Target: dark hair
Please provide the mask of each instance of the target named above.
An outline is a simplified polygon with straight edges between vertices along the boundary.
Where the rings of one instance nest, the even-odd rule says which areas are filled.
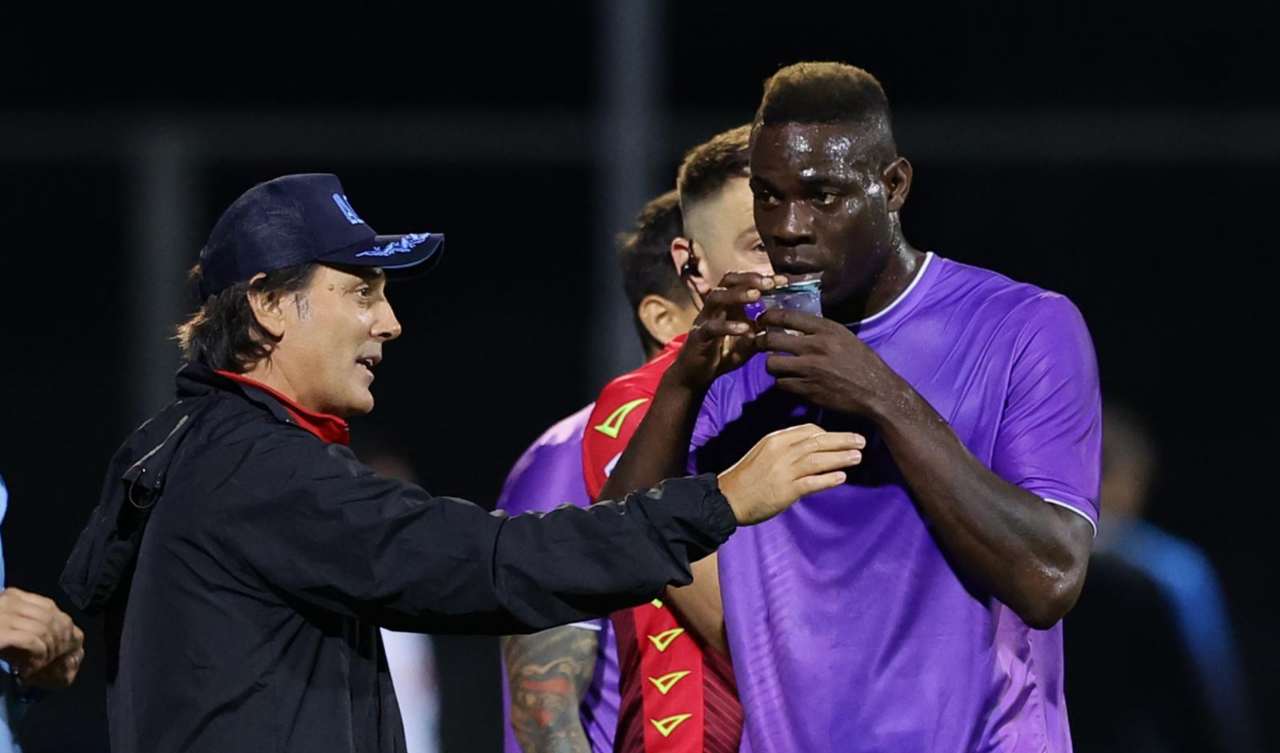
[[[880,82],[866,70],[848,64],[832,62],[799,62],[781,69],[765,81],[762,100],[753,121],[753,131],[763,125],[775,125],[789,123],[846,123],[858,126],[878,136],[877,145],[883,151],[876,156],[891,157],[897,154],[892,135],[889,103]]]
[[[177,328],[177,338],[185,361],[203,364],[210,368],[241,373],[269,354],[272,346],[280,340],[258,323],[249,302],[248,294],[251,290],[277,297],[303,289],[308,285],[318,265],[309,263],[271,271],[255,282],[238,282],[204,300],[198,311]],[[189,279],[194,290],[198,290],[202,269],[198,263],[190,272]]]
[[[683,233],[682,215],[677,191],[669,191],[647,202],[637,216],[634,228],[618,235],[618,259],[623,278],[623,286],[631,308],[637,331],[643,343],[650,344],[651,338],[637,314],[640,302],[648,295],[655,294],[674,300],[679,295],[689,295],[677,273],[670,254],[671,241]]]
[[[706,142],[693,148],[686,153],[677,173],[677,189],[681,207],[686,214],[692,204],[711,196],[721,189],[734,177],[749,177],[749,145],[751,125],[747,124],[716,135]]]

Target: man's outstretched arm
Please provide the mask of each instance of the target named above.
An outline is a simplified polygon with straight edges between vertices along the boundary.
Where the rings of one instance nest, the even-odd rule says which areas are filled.
[[[239,500],[219,545],[240,556],[275,587],[315,606],[360,617],[392,630],[443,633],[523,634],[600,616],[653,599],[668,585],[689,583],[690,563],[711,554],[737,527],[769,519],[804,494],[843,482],[851,437],[806,425],[765,437],[735,465],[716,476],[671,479],[619,501],[502,518],[462,500],[433,497],[418,487],[376,475],[341,446],[320,446],[299,433],[296,460],[324,480],[325,495],[316,495],[317,483],[282,482],[282,489],[264,488]]]

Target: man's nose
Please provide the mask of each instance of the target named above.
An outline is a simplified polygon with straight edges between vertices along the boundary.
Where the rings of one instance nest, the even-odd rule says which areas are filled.
[[[784,205],[782,218],[774,233],[774,239],[779,245],[790,246],[809,244],[814,242],[812,214],[804,202],[792,201]]]
[[[402,333],[402,325],[398,320],[391,305],[387,303],[383,312],[376,321],[373,333],[376,338],[381,340],[388,341],[398,338]]]

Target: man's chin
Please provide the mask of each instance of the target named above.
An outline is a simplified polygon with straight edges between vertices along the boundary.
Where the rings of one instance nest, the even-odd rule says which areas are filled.
[[[329,411],[332,414],[345,419],[353,416],[364,415],[370,413],[374,406],[374,399],[371,393],[367,391],[362,395],[358,394],[353,396],[345,405],[340,408]]]
[[[366,394],[352,409],[349,415],[364,415],[368,414],[373,410],[375,402],[372,394]]]

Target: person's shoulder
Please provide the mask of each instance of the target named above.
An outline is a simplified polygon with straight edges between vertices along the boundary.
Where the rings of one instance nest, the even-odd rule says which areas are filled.
[[[591,403],[572,414],[561,419],[541,433],[523,452],[508,474],[502,496],[506,495],[507,488],[518,482],[539,466],[551,462],[562,455],[572,458],[577,463],[581,453],[581,444],[595,404]]]
[[[1078,320],[1082,319],[1079,309],[1066,295],[1026,282],[1016,280],[999,272],[937,256],[937,277],[931,298],[934,306],[967,309],[970,319],[989,319],[1020,327],[1031,321]]]
[[[655,358],[636,368],[612,379],[603,387],[595,403],[598,408],[609,401],[621,398],[630,399],[636,397],[650,397],[654,395],[668,364],[664,364]]]
[[[1030,283],[1016,280],[1000,272],[942,257],[936,259],[938,278],[936,289],[945,295],[958,298],[965,297],[978,298],[1007,307],[1015,307],[1039,301],[1067,301],[1066,296]]]
[[[619,432],[607,430],[611,426],[620,427],[630,414],[649,403],[655,396],[665,368],[654,359],[638,368],[617,377],[606,384],[597,397],[592,408],[588,413],[587,425],[603,426],[602,433],[615,438]]]
[[[156,524],[178,529],[200,529],[209,514],[220,514],[229,506],[256,500],[263,494],[275,494],[286,481],[303,476],[317,466],[317,457],[297,435],[304,432],[280,423],[270,415],[224,393],[214,392],[179,398],[140,425],[125,438],[108,466],[104,496],[124,487],[130,496],[151,493],[182,502],[177,508],[172,501],[157,505]]]
[[[545,431],[522,454],[506,477],[496,507],[511,514],[535,511],[548,511],[566,502],[585,507],[589,502],[582,470],[582,441],[593,404],[589,404],[573,414],[557,422]]]
[[[581,440],[591,414],[595,404],[591,402],[574,413],[559,420],[544,431],[532,444],[530,448],[553,445],[562,445]]]
[[[525,449],[509,474],[509,479],[519,476],[540,458],[566,451],[576,456],[580,451],[580,446],[595,404],[591,403],[572,414],[561,419],[545,430]]]
[[[309,462],[322,455],[327,455],[330,445],[297,424],[286,422],[265,410],[237,399],[223,397],[207,411],[200,427],[201,444],[207,453],[225,453],[238,457],[247,465],[277,464],[295,456],[301,462]]]
[[[215,395],[204,399],[208,402],[197,412],[193,411],[191,435],[182,443],[180,458],[189,478],[205,488],[219,488],[224,483],[235,481],[235,487],[259,489],[268,494],[278,494],[283,488],[337,475],[348,476],[357,475],[355,456],[345,446],[327,443],[296,424],[287,423],[264,409],[229,395]]]
[[[226,422],[230,415],[217,395],[204,395],[195,397],[180,397],[158,412],[144,420],[124,437],[113,456],[112,465],[132,465],[153,456],[163,448],[173,446],[176,440],[192,443],[205,442],[210,431],[215,427]]]

